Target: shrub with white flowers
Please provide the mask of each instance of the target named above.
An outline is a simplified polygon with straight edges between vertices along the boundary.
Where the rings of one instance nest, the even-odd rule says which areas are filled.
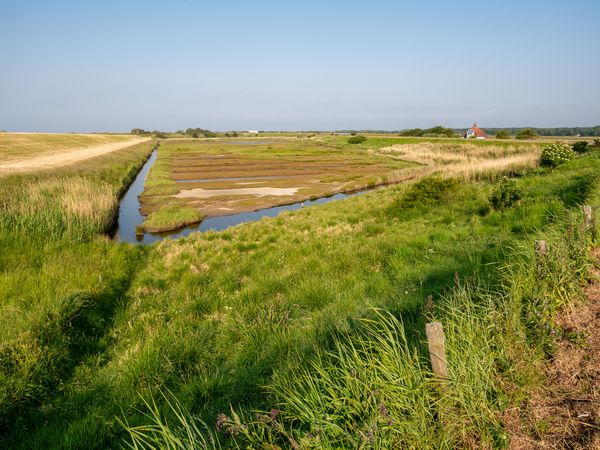
[[[568,145],[559,142],[555,142],[555,143],[545,146],[542,150],[541,158],[540,162],[541,166],[546,167],[555,167],[565,162],[566,162],[574,157],[574,152],[572,148]]]

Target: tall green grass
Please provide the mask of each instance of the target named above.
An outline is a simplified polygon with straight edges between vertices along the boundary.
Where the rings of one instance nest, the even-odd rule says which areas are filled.
[[[4,443],[5,436],[28,417],[40,418],[40,411],[52,412],[51,401],[76,374],[80,365],[102,353],[109,343],[107,333],[131,281],[143,258],[144,251],[131,246],[116,246],[107,237],[98,234],[108,231],[114,219],[119,196],[152,149],[154,143],[146,143],[115,152],[110,155],[88,160],[76,167],[66,167],[59,170],[26,175],[6,176],[0,179],[0,335],[0,447],[13,446]]]
[[[509,437],[502,427],[501,412],[510,405],[518,404],[532,384],[538,382],[537,364],[549,350],[548,345],[558,332],[552,319],[558,310],[577,300],[582,284],[587,280],[588,250],[595,230],[583,230],[579,204],[570,209],[550,202],[551,214],[545,207],[537,208],[540,201],[547,202],[558,191],[563,205],[570,205],[570,184],[563,181],[579,176],[583,167],[591,162],[578,161],[558,174],[545,172],[520,180],[526,191],[546,194],[539,197],[528,197],[524,205],[502,212],[480,212],[497,228],[501,224],[521,236],[511,244],[512,249],[488,271],[479,268],[459,280],[436,299],[433,314],[414,308],[402,309],[389,305],[384,309],[368,307],[362,310],[350,325],[334,328],[328,342],[315,347],[310,357],[297,350],[288,349],[287,364],[278,366],[265,386],[269,407],[254,411],[238,401],[231,411],[224,407],[212,427],[203,422],[200,440],[182,432],[199,421],[190,412],[194,405],[177,407],[177,419],[168,426],[169,407],[152,417],[152,443],[162,442],[173,434],[180,437],[179,448],[214,448],[216,444],[236,448],[399,448],[502,448],[509,445]],[[450,379],[443,387],[431,374],[422,334],[414,328],[429,320],[439,320],[445,326]],[[600,189],[592,176],[590,186],[579,200],[600,207]],[[533,240],[544,237],[551,250],[539,263],[533,252]],[[518,224],[529,215],[540,215],[546,219],[536,227]],[[451,201],[465,206],[460,194],[455,193]],[[129,432],[135,431],[147,437],[142,428],[130,427]],[[410,215],[407,220],[412,223],[416,216]]]
[[[414,185],[399,186],[241,226],[220,233],[210,232],[142,248],[76,233],[57,233],[45,239],[48,225],[40,221],[38,234],[33,227],[0,227],[0,305],[3,313],[0,320],[0,448],[111,448],[128,445],[180,448],[295,446],[329,447],[406,445],[442,447],[500,445],[506,441],[497,413],[536,378],[530,362],[544,356],[540,338],[531,334],[521,310],[537,304],[531,293],[538,276],[531,272],[534,238],[560,235],[584,201],[599,201],[594,182],[600,167],[597,153],[576,159],[552,171],[539,170],[517,180],[525,195],[517,206],[501,211],[490,210],[488,198],[493,185],[487,182],[464,182],[427,201],[402,201]],[[452,377],[445,395],[431,378],[423,332],[426,321],[440,319],[446,328]],[[59,175],[88,176],[118,188],[124,167],[112,162]],[[423,299],[432,294],[436,306],[431,317],[423,312]],[[142,152],[122,158],[139,164],[146,155]],[[16,178],[2,186],[17,186]]]

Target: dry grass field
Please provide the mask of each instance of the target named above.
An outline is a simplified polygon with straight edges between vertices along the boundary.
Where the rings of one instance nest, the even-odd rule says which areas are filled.
[[[58,134],[36,133],[0,133],[0,174],[29,171],[59,167],[109,153],[149,140],[149,138],[141,138],[136,136],[126,135],[91,134]]]
[[[540,145],[535,143],[521,143],[481,145],[469,142],[457,143],[447,143],[423,142],[419,143],[398,144],[374,150],[375,154],[385,155],[405,161],[416,162],[421,166],[411,171],[416,176],[421,176],[436,172],[444,176],[459,176],[469,180],[485,178],[494,178],[503,173],[520,171],[532,168],[538,165],[541,151]]]

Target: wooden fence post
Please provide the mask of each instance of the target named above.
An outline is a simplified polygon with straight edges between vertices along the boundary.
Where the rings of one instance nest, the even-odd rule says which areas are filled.
[[[594,217],[593,210],[591,206],[592,205],[584,205],[582,209],[583,209],[584,219],[584,228],[586,231],[590,229],[594,224]]]
[[[546,253],[548,253],[548,246],[546,245],[546,241],[535,241],[535,269],[538,276],[544,275],[544,261],[546,258]]]
[[[433,301],[433,297],[432,295],[428,295],[426,298],[425,303],[425,311],[427,314],[431,314],[433,311],[434,304]]]
[[[535,249],[536,257],[541,259],[541,258],[545,257],[545,256],[547,252],[547,246],[545,241],[543,240],[536,240],[535,243]]]
[[[535,266],[538,276],[543,274],[544,261],[547,253],[547,243],[543,240],[535,240]]]
[[[433,372],[440,381],[448,381],[448,372],[445,345],[445,337],[442,325],[440,322],[431,322],[426,324],[426,332],[430,357]]]

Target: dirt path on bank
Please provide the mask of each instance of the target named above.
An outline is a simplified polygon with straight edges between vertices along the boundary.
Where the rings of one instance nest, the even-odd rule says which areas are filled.
[[[63,152],[22,159],[3,163],[0,163],[0,175],[18,172],[27,172],[54,168],[71,164],[84,160],[110,153],[119,150],[147,141],[152,138],[133,137],[125,142],[118,142],[65,150]]]
[[[562,449],[600,449],[600,269],[595,268],[590,271],[594,281],[585,288],[586,301],[561,314],[556,320],[570,339],[563,338],[558,342],[555,356],[546,366],[544,370],[545,386],[531,398],[521,413],[507,424],[512,436],[510,448],[515,450]],[[597,268],[600,263],[600,248],[592,253]]]

